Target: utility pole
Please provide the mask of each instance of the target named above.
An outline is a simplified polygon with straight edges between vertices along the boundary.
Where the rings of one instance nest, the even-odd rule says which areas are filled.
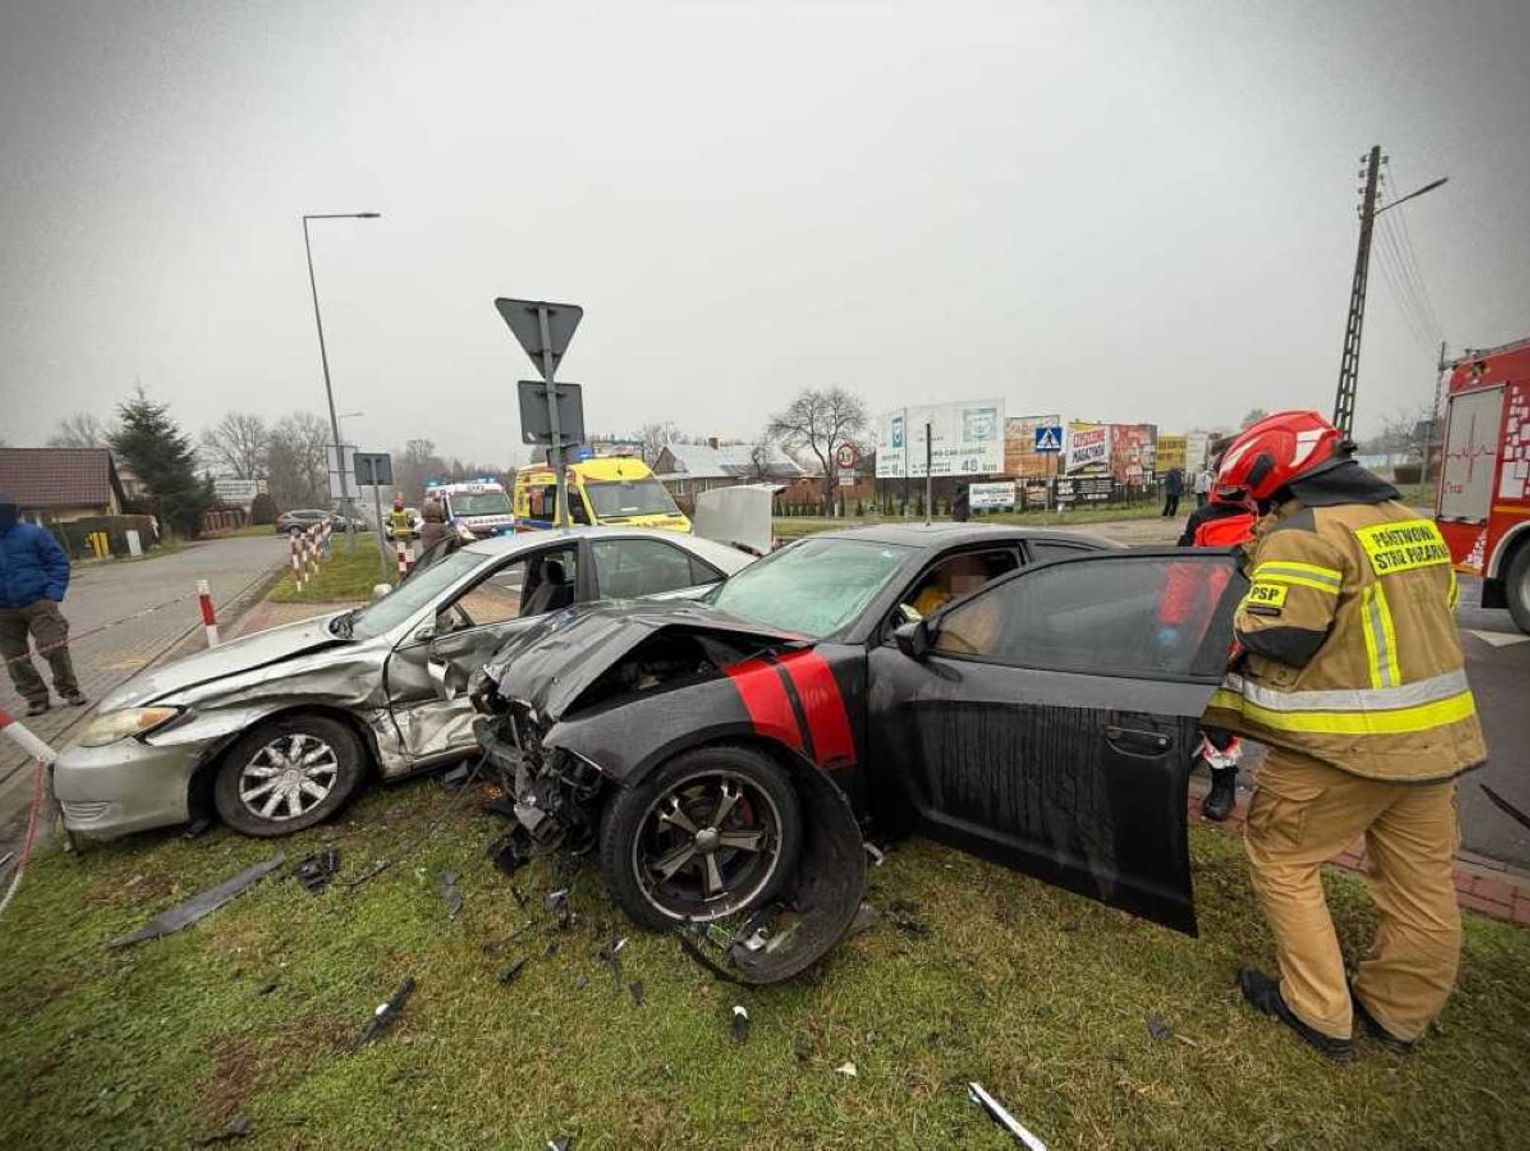
[[[1369,151],[1360,214],[1361,226],[1338,383],[1333,422],[1346,437],[1352,434],[1358,370],[1370,257],[1381,156],[1381,146],[1376,145]]]

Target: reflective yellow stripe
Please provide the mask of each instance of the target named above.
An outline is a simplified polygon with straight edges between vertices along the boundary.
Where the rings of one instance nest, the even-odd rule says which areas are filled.
[[[1396,687],[1400,680],[1396,662],[1396,639],[1391,615],[1384,592],[1379,584],[1372,584],[1365,589],[1362,598],[1363,628],[1369,661],[1370,682],[1373,688]]]
[[[1459,603],[1459,597],[1460,591],[1458,581],[1454,570],[1451,570],[1450,575],[1448,598],[1448,606],[1452,611],[1456,610]]]
[[[1262,565],[1255,573],[1255,578],[1259,581],[1306,587],[1335,596],[1340,595],[1340,585],[1302,576],[1291,575],[1280,572],[1272,572]]]
[[[1414,733],[1462,721],[1476,714],[1474,700],[1469,690],[1442,701],[1388,711],[1332,712],[1283,712],[1262,707],[1231,691],[1220,689],[1213,694],[1210,706],[1239,712],[1247,718],[1271,730],[1320,735],[1400,735]]]
[[[1308,579],[1330,586],[1337,591],[1342,585],[1342,571],[1317,565],[1294,561],[1281,560],[1277,561],[1272,560],[1257,565],[1254,572],[1254,579],[1266,576]]]

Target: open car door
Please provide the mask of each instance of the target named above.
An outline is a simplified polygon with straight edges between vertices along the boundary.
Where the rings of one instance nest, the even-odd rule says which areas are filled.
[[[1093,554],[1021,570],[898,632],[898,642],[871,653],[873,756],[895,774],[923,833],[1055,884],[1190,934],[1196,933],[1187,844],[1187,779],[1200,738],[1198,720],[1223,675],[1231,640],[1231,616],[1245,586],[1231,552],[1157,550]]]

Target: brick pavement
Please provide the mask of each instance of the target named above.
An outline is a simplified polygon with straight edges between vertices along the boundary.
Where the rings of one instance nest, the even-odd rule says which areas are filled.
[[[1463,909],[1530,927],[1530,874],[1500,862],[1463,852],[1458,858],[1454,878],[1458,905]],[[1240,786],[1237,805],[1225,824],[1208,824],[1230,834],[1243,836],[1251,792]],[[1364,875],[1367,871],[1365,844],[1362,838],[1331,862],[1335,867]],[[1210,783],[1198,772],[1192,778],[1189,808],[1192,819],[1200,818],[1202,801]],[[1251,778],[1247,771],[1240,776],[1240,784]]]

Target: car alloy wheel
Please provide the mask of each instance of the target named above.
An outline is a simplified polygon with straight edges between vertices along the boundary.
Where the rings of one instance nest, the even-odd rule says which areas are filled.
[[[645,900],[667,918],[709,920],[727,916],[749,905],[774,879],[781,860],[781,814],[773,798],[747,777],[729,770],[701,771],[663,790],[644,811],[639,833],[633,840],[633,868]]]
[[[239,778],[238,799],[250,813],[262,819],[281,822],[301,818],[329,798],[339,777],[340,767],[336,750],[321,738],[307,733],[295,732],[277,737],[260,748],[242,768]]]

